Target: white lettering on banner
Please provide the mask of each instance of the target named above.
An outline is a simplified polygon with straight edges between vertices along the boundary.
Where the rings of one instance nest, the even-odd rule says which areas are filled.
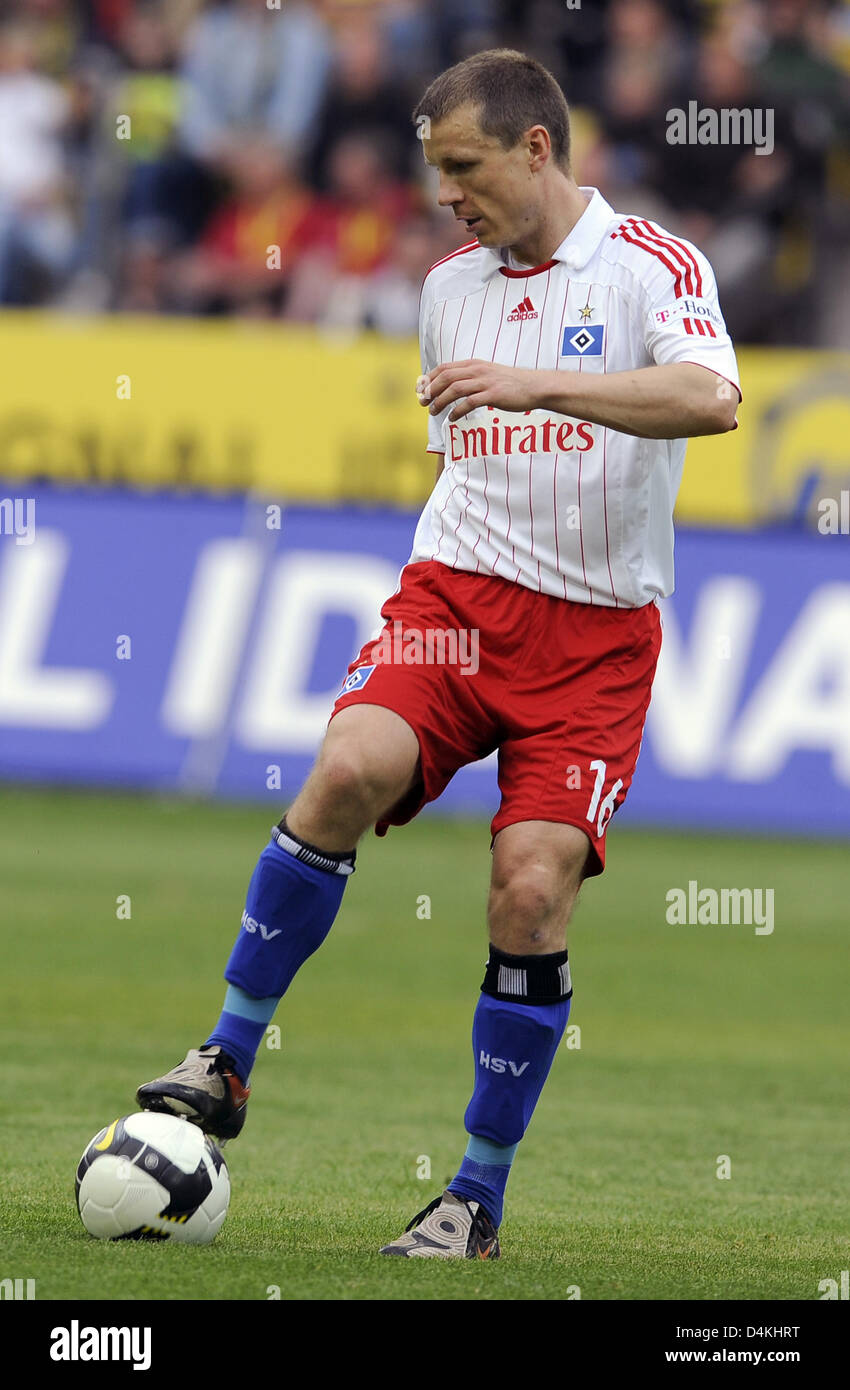
[[[263,569],[263,547],[248,538],[230,538],[209,542],[199,553],[160,712],[164,729],[176,736],[201,738],[213,736],[224,724],[239,670]]]
[[[737,773],[726,757],[725,739],[740,697],[741,686],[750,657],[755,627],[763,599],[756,581],[740,576],[721,575],[704,583],[697,597],[686,648],[671,602],[663,604],[663,640],[647,720],[654,756],[659,766],[670,776],[700,778],[716,772],[722,764],[733,777]]]
[[[334,698],[339,689],[349,660],[370,636],[378,636],[382,626],[379,609],[398,586],[398,566],[372,555],[304,551],[287,554],[277,561],[265,590],[265,605],[259,634],[250,662],[243,699],[236,720],[236,736],[245,749],[314,752],[322,738]],[[308,693],[305,689],[314,661],[323,620],[327,613],[352,614],[358,630],[350,653],[346,654],[329,690]]]
[[[47,667],[42,665],[69,557],[69,544],[58,531],[39,529],[38,544],[22,548],[5,546],[0,573],[0,725],[76,731],[93,730],[105,723],[111,711],[115,693],[111,680],[103,672],[81,668]]]
[[[158,582],[178,611],[147,613],[147,628],[137,638],[167,672],[161,695],[129,690],[91,662],[110,662],[115,633],[126,629],[109,607],[114,595],[104,587],[96,602],[67,614],[68,639],[76,665],[47,664],[69,568],[70,543],[59,529],[40,527],[34,545],[0,549],[0,722],[13,749],[16,729],[66,731],[69,751],[73,735],[97,731],[110,719],[116,700],[152,699],[160,706],[161,737],[219,740],[206,783],[215,787],[223,756],[315,754],[349,661],[363,643],[381,633],[380,608],[398,585],[398,563],[370,553],[299,550],[278,555],[266,570],[268,549],[263,540],[246,536],[214,538],[198,550],[186,598],[166,574]],[[803,602],[807,578],[799,576],[801,609],[789,628],[769,578],[709,571],[687,609],[664,602],[664,639],[647,722],[647,735],[659,779],[722,778],[729,788],[778,779],[797,749],[822,755],[825,805],[850,785],[850,580],[813,586]],[[587,771],[588,815],[603,828],[616,796],[598,762]],[[329,661],[326,618],[350,614],[351,634],[344,646],[336,640],[327,690],[308,689],[319,658]],[[754,660],[754,642],[763,611],[777,628],[777,646]],[[97,564],[81,539],[74,565]],[[151,713],[148,703],[141,711],[148,732]],[[33,770],[50,766],[45,756]]]
[[[825,584],[811,594],[762,677],[742,715],[731,746],[730,758],[737,780],[756,782],[774,777],[797,748],[820,750],[831,753],[834,777],[850,785],[850,584]]]

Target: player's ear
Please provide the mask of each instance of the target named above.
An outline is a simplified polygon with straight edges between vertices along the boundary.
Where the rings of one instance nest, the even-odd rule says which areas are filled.
[[[551,156],[551,138],[546,127],[539,124],[529,128],[524,137],[524,142],[528,151],[529,163],[532,172],[542,168]]]

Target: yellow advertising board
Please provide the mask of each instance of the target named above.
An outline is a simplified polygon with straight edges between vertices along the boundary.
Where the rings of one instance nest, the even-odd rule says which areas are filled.
[[[0,476],[10,481],[36,477],[66,482],[218,491],[253,490],[272,497],[418,505],[432,488],[434,461],[425,454],[426,420],[412,389],[419,369],[417,344],[375,336],[326,336],[313,329],[252,322],[127,317],[77,318],[23,311],[0,315]],[[737,432],[690,442],[677,516],[692,523],[739,525],[792,514],[816,497],[850,486],[850,354],[757,349],[739,352],[745,398]]]

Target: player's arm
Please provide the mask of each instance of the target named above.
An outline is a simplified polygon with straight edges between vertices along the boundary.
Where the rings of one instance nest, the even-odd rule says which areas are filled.
[[[429,452],[429,457],[434,459],[436,465],[434,483],[438,481],[444,469],[445,457],[444,453],[433,452]]]
[[[540,408],[590,421],[632,435],[649,438],[685,438],[726,432],[736,427],[736,410],[739,400],[737,388],[708,367],[693,363],[681,362],[610,374],[570,373],[566,382],[565,373],[550,371],[539,373],[538,394]]]
[[[629,329],[631,342],[649,364],[621,372],[521,369],[476,360],[439,365],[427,374],[428,390],[422,393],[434,415],[448,407],[448,421],[455,421],[481,405],[513,411],[543,409],[559,415],[582,419],[631,435],[648,438],[675,439],[723,433],[736,427],[736,409],[741,396],[735,352],[721,313],[713,270],[704,255],[690,243],[679,241],[679,259],[696,281],[695,293],[682,294],[682,275],[662,257],[645,256],[645,248],[638,248],[640,276],[636,278],[634,319]]]
[[[439,366],[428,374],[430,400],[419,399],[435,415],[455,402],[448,418],[455,422],[480,405],[515,411],[539,409],[596,423],[627,434],[650,438],[683,438],[721,433],[735,428],[738,388],[709,368],[689,361],[653,366],[617,373],[599,374],[514,368],[484,361],[472,360]]]

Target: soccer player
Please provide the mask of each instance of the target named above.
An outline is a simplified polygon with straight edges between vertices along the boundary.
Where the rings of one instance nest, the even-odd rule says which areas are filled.
[[[427,162],[439,171],[439,204],[451,209],[473,238],[429,269],[421,293],[419,402],[428,410],[429,447],[440,467],[397,589],[381,609],[387,627],[357,655],[338,697],[315,766],[259,858],[229,965],[223,1013],[206,1042],[164,1077],[139,1088],[141,1106],[180,1113],[225,1140],[242,1129],[255,1051],[294,975],[332,928],[362,834],[405,824],[442,792],[458,768],[497,749],[501,801],[491,825],[492,873],[488,907],[489,957],[471,1029],[476,1082],[464,1119],[469,1142],[455,1178],[382,1253],[404,1257],[496,1258],[506,1181],[567,1024],[572,990],[565,930],[582,881],[604,871],[606,829],[633,777],[660,644],[659,598],[673,590],[673,509],[688,437],[732,430],[740,395],[735,355],[719,308],[712,269],[700,250],[640,216],[615,213],[597,190],[577,186],[570,169],[568,105],[545,67],[517,51],[492,49],[465,59],[432,82],[414,114]],[[399,660],[398,635],[420,647],[419,660]]]

